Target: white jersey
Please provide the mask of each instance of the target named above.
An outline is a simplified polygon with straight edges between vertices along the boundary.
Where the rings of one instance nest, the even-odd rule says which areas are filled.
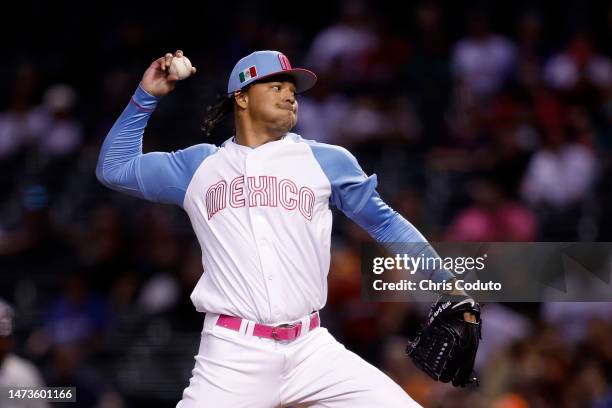
[[[310,147],[294,134],[289,134],[281,140],[267,143],[254,149],[228,141],[214,154],[205,160],[197,170],[185,194],[184,208],[189,215],[195,232],[202,248],[204,272],[191,296],[197,310],[240,316],[254,321],[275,322],[295,320],[323,307],[326,300],[332,220],[329,204],[331,185],[316,160]]]
[[[114,189],[154,201],[172,203],[182,206],[189,216],[202,250],[203,274],[190,297],[198,311],[236,316],[263,323],[277,323],[296,320],[323,307],[326,301],[332,224],[330,202],[366,229],[380,242],[425,242],[424,238],[404,219],[384,204],[376,192],[376,177],[365,175],[352,155],[343,148],[307,140],[294,133],[255,148],[239,145],[231,138],[219,147],[208,144],[200,144],[178,152],[142,154],[142,136],[148,119],[158,101],[139,87],[131,102],[110,131],[101,151],[97,171],[100,181]],[[439,270],[436,279],[448,278],[447,272]]]

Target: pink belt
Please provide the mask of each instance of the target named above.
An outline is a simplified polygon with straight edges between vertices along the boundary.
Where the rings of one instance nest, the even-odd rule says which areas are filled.
[[[278,341],[292,341],[299,337],[302,331],[302,322],[300,321],[290,324],[283,324],[275,326],[272,326],[256,323],[253,330],[253,336],[277,340]],[[242,319],[238,317],[224,315],[220,315],[215,325],[236,331],[240,330]],[[309,330],[310,331],[320,326],[320,321],[318,313],[314,313],[310,315]]]

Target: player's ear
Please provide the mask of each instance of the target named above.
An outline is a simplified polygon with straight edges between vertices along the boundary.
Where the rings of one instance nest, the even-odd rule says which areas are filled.
[[[248,94],[240,90],[235,92],[234,91],[234,96],[236,103],[238,107],[244,109],[247,107],[248,103]]]

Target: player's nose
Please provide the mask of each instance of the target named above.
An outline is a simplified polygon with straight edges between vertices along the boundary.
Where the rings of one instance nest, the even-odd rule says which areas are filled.
[[[286,102],[293,104],[295,101],[295,91],[289,86],[284,86],[283,101]]]
[[[295,94],[291,91],[287,91],[285,94],[283,101],[292,104],[295,102]]]

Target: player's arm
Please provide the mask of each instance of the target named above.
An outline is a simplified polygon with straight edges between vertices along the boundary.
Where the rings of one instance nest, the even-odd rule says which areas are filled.
[[[383,243],[414,243],[403,248],[408,256],[438,257],[437,253],[418,230],[409,222],[387,205],[376,192],[377,180],[375,175],[367,177],[353,156],[344,149],[327,145],[313,145],[312,150],[332,186],[331,202],[364,229],[377,241]],[[416,341],[410,343],[407,351],[415,363],[435,379],[463,386],[477,381],[473,371],[474,362],[480,338],[481,323],[480,316],[480,306],[466,294],[453,291],[450,296],[443,294],[432,308],[429,317],[427,326]],[[443,268],[431,272],[425,278],[438,282],[443,280],[450,281],[455,278],[450,272]]]
[[[315,157],[332,185],[331,202],[346,215],[367,231],[379,243],[412,243],[412,245],[402,247],[408,256],[438,257],[436,252],[421,233],[408,221],[384,202],[376,191],[377,183],[376,175],[368,176],[364,173],[354,156],[344,148],[319,143],[311,145]],[[455,277],[445,269],[431,271],[425,278],[438,282],[451,280]]]
[[[401,250],[409,256],[415,257],[422,255],[426,258],[438,258],[438,254],[416,227],[384,202],[375,189],[370,193],[364,191],[365,195],[363,205],[343,212],[368,232],[379,243],[411,243],[411,245],[400,245]],[[425,278],[437,282],[455,280],[454,275],[444,268],[430,271]],[[374,175],[372,184],[372,188],[376,188],[376,180]]]
[[[438,258],[438,254],[416,227],[386,204],[375,189],[364,202],[363,208],[357,208],[358,212],[345,212],[350,218],[364,228],[373,238],[382,243],[399,243],[401,250],[409,256],[418,256],[422,254],[427,258]],[[439,283],[444,280],[448,282],[457,279],[447,269],[441,268],[430,272],[426,278]],[[466,296],[465,291],[457,289],[453,284],[453,290],[447,293],[451,295]],[[466,315],[465,319],[472,322],[474,318]],[[396,250],[395,245],[391,245],[390,250]],[[413,243],[408,246],[400,244]]]
[[[155,60],[145,72],[141,82],[128,105],[112,127],[105,139],[99,157],[96,169],[96,175],[100,182],[112,189],[149,200],[182,205],[182,200],[191,176],[202,160],[216,150],[215,146],[202,144],[172,153],[157,152],[142,154],[142,140],[145,128],[161,97],[172,91],[176,85],[177,77],[167,73],[173,54],[166,54],[166,56]]]

